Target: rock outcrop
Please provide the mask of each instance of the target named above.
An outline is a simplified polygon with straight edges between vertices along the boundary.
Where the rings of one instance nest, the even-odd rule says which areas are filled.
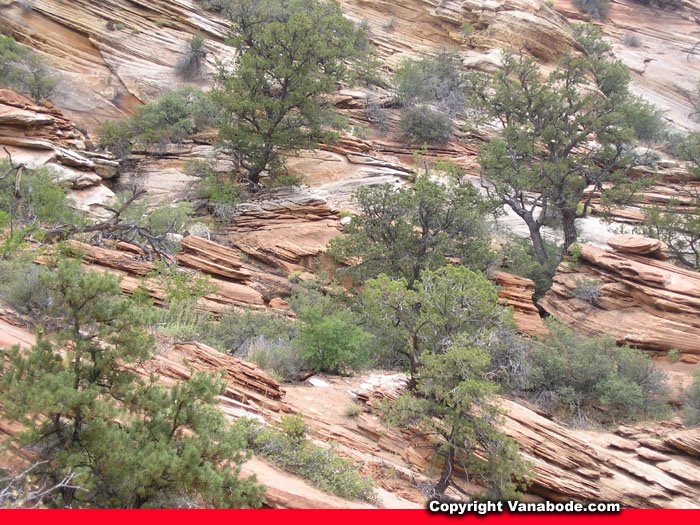
[[[501,430],[517,442],[524,458],[532,465],[533,477],[528,492],[556,501],[616,501],[628,507],[697,508],[700,489],[697,479],[700,474],[699,451],[700,429],[682,430],[677,422],[651,426],[621,427],[614,432],[586,431],[570,429],[512,400],[502,399],[500,404],[505,413]],[[408,431],[378,431],[373,416],[358,423],[356,432],[364,435],[380,434],[372,443],[375,455],[382,449],[397,455],[414,469],[426,466],[430,459],[420,439]],[[395,399],[405,388],[405,377],[397,373],[392,376],[377,376],[353,391],[358,399],[373,406],[384,398]]]
[[[540,306],[551,315],[577,331],[590,336],[611,335],[620,343],[647,349],[665,351],[676,349],[683,353],[700,354],[700,273],[681,268],[654,256],[659,253],[658,241],[631,236],[622,236],[611,239],[610,244],[616,249],[609,251],[581,244],[578,259],[565,261],[558,268],[552,288],[540,302]],[[585,287],[593,290],[585,296],[577,291]],[[653,253],[646,255],[638,254],[649,251]]]
[[[70,195],[77,208],[87,211],[97,211],[95,207],[114,195],[111,191],[102,185],[103,180],[114,177],[117,173],[117,162],[105,156],[92,153],[86,150],[87,136],[74,125],[59,109],[51,105],[45,106],[37,106],[23,96],[12,91],[0,89],[0,158],[7,158],[9,154],[15,164],[22,164],[32,169],[43,167],[50,169],[56,182],[74,190]],[[100,188],[100,197],[95,203],[85,198],[89,195],[94,196],[96,188]]]
[[[228,242],[252,258],[277,271],[285,272],[285,276],[293,272],[311,269],[314,259],[325,251],[325,247],[330,240],[340,234],[340,213],[330,204],[323,193],[315,190],[299,187],[275,190],[239,205],[231,225],[227,226],[222,230]]]
[[[507,305],[513,309],[513,316],[520,332],[527,335],[534,336],[545,336],[548,332],[533,301],[535,289],[535,285],[532,280],[514,275],[506,272],[499,271],[493,273],[491,277],[500,287],[498,294],[499,298]]]

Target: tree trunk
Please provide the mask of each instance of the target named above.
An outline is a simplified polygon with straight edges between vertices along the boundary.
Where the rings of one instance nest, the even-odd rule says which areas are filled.
[[[577,237],[578,237],[575,225],[576,213],[576,209],[561,209],[563,231],[564,233],[564,244],[561,252],[564,254],[568,253],[568,248],[577,241]]]
[[[435,491],[440,494],[444,494],[450,483],[453,471],[454,458],[455,452],[451,442],[454,437],[454,429],[450,437],[450,443],[448,443],[449,448],[445,456],[445,462],[441,476],[435,487]]]
[[[530,233],[530,237],[537,260],[543,267],[547,265],[548,258],[540,229],[541,227],[531,220],[525,219],[527,225]]]

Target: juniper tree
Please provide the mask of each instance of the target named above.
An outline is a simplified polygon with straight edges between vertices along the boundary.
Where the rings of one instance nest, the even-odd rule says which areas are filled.
[[[535,60],[522,54],[505,53],[501,70],[492,77],[472,75],[470,86],[474,104],[501,125],[502,129],[498,136],[481,148],[480,156],[482,184],[491,195],[518,215],[527,225],[537,260],[544,266],[548,261],[542,237],[542,227],[554,221],[560,221],[564,236],[563,254],[577,239],[576,219],[588,214],[594,192],[586,193],[587,188],[600,193],[606,204],[627,200],[649,180],[628,178],[627,172],[632,167],[653,162],[651,155],[637,153],[634,147],[635,136],[633,116],[639,112],[631,111],[630,104],[639,104],[628,92],[629,73],[621,63],[606,60],[610,46],[601,40],[599,31],[589,26],[576,26],[577,41],[584,50],[584,57],[567,54],[551,74],[544,76]]]
[[[48,494],[42,504],[51,507],[115,507],[136,508],[204,505],[221,507],[258,506],[261,490],[253,480],[239,478],[240,464],[246,460],[244,437],[238,429],[229,426],[214,401],[223,388],[220,378],[198,373],[168,389],[155,384],[154,375],[147,380],[139,380],[134,371],[154,353],[154,339],[144,331],[150,318],[148,312],[131,300],[122,296],[117,276],[83,270],[77,261],[60,261],[54,271],[44,274],[44,284],[53,296],[55,319],[63,329],[51,337],[40,335],[36,344],[28,351],[16,348],[4,353],[0,395],[6,418],[21,422],[27,430],[17,435],[16,446],[30,449],[40,462],[33,474],[37,479],[57,483],[69,476],[72,483]]]
[[[393,280],[385,275],[366,281],[360,304],[379,325],[391,327],[402,341],[397,350],[403,355],[409,374],[409,390],[386,409],[389,422],[419,429],[435,440],[435,451],[445,459],[442,474],[435,488],[441,494],[448,486],[455,468],[461,464],[466,471],[480,478],[493,498],[509,498],[515,495],[518,485],[524,481],[526,470],[517,453],[517,445],[496,429],[500,414],[492,399],[498,385],[489,377],[491,350],[497,339],[497,330],[514,327],[510,314],[499,305],[496,287],[481,274],[459,265],[434,271],[424,270],[412,290],[405,279]]]
[[[352,23],[344,17],[336,0],[243,0],[233,4],[223,12],[232,23],[228,41],[237,51],[235,68],[224,64],[220,69],[218,86],[211,95],[223,112],[219,135],[221,146],[231,155],[251,185],[256,188],[265,172],[275,177],[283,170],[283,153],[314,147],[321,141],[333,140],[335,134],[327,128],[336,118],[325,95],[333,92],[349,71],[344,62],[355,55],[356,31]]]
[[[393,277],[404,277],[411,286],[423,270],[440,268],[451,258],[460,260],[462,264],[478,270],[484,270],[493,258],[488,237],[489,222],[485,219],[494,205],[481,197],[477,189],[469,183],[463,183],[448,174],[455,166],[443,163],[436,171],[448,179],[444,182],[432,179],[427,168],[421,171],[411,186],[399,188],[388,184],[375,187],[362,187],[355,191],[353,198],[360,212],[344,230],[345,235],[331,241],[329,252],[335,259],[351,264],[347,271],[358,283],[384,272]]]

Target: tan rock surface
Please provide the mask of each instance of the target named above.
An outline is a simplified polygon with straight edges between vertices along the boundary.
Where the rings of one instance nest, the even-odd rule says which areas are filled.
[[[506,272],[499,271],[492,274],[491,278],[501,287],[497,295],[509,306],[513,308],[513,315],[520,332],[533,336],[545,336],[548,332],[539,314],[539,311],[533,302],[533,297],[535,290],[535,286],[532,280],[513,275]]]
[[[700,273],[684,269],[667,262],[644,256],[605,250],[582,244],[578,264],[565,260],[559,267],[551,289],[540,302],[540,306],[554,317],[580,332],[592,336],[611,334],[618,342],[643,348],[666,351],[676,349],[683,353],[700,354]],[[575,298],[572,291],[583,284],[599,286],[600,296],[597,305]]]
[[[340,215],[321,192],[305,188],[290,188],[270,191],[238,206],[234,220],[224,230],[226,240],[252,258],[286,275],[296,271],[311,269],[314,259],[325,251],[325,247],[330,240],[340,234]]]

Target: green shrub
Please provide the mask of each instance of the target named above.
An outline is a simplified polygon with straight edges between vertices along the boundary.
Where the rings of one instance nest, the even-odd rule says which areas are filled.
[[[204,73],[204,68],[207,52],[205,48],[205,39],[200,35],[194,35],[189,41],[184,54],[177,66],[177,72],[179,76],[186,80],[196,80],[201,79]]]
[[[299,313],[299,319],[302,324],[299,330],[299,334],[295,341],[301,347],[301,356],[315,372],[321,372],[345,374],[353,370],[359,370],[366,366],[369,360],[370,348],[372,337],[356,324],[352,313],[348,310],[340,310],[329,314],[325,313],[321,307],[307,309]]]
[[[220,321],[210,323],[200,328],[202,339],[208,344],[224,352],[257,363],[262,369],[271,373],[281,381],[297,380],[307,367],[300,355],[299,349],[291,342],[297,336],[298,324],[275,314],[259,312],[249,312],[241,313],[231,311],[221,316]]]
[[[624,39],[624,45],[636,48],[641,46],[641,42],[640,40],[635,34],[631,33],[626,33]]]
[[[0,37],[0,86],[15,90],[24,93],[29,93],[37,105],[49,97],[55,92],[59,80],[49,71],[43,58],[32,50],[15,42],[11,36]]]
[[[610,4],[608,0],[573,0],[575,5],[581,10],[597,20],[605,20],[610,8]]]
[[[461,66],[458,56],[443,49],[436,57],[424,59],[420,61],[410,60],[405,60],[396,71],[394,80],[397,100],[406,107],[421,103],[434,103],[442,109],[452,115],[461,113],[464,106],[464,76],[461,72]]]
[[[700,372],[696,372],[694,381],[690,387],[689,387],[684,400],[684,406],[685,424],[688,426],[696,426],[700,425]]]
[[[427,106],[416,106],[404,110],[401,115],[398,126],[399,132],[412,143],[433,143],[442,144],[447,142],[451,139],[453,131],[452,121],[448,115]]]
[[[362,409],[359,405],[355,404],[350,404],[352,405],[347,406],[344,412],[346,417],[353,418],[357,417],[362,411]]]
[[[618,346],[612,337],[584,338],[558,323],[548,323],[550,334],[549,339],[537,341],[532,350],[532,367],[527,389],[531,398],[540,403],[545,409],[563,412],[566,416],[584,420],[590,416],[597,419],[636,420],[648,417],[660,417],[667,413],[668,392],[663,371],[654,365],[644,352],[625,346]]]
[[[73,224],[79,220],[79,216],[71,207],[67,198],[67,189],[54,181],[55,173],[47,167],[34,170],[28,169],[23,169],[20,180],[21,210],[19,209],[14,190],[15,178],[12,174],[0,180],[0,212],[4,213],[5,220],[11,228],[27,225],[27,227],[35,229],[40,225],[56,226],[64,223]],[[0,174],[9,172],[10,166],[8,160],[0,160]]]
[[[201,92],[189,86],[165,94],[155,101],[139,108],[134,116],[120,121],[104,123],[97,130],[100,146],[109,150],[123,158],[137,145],[143,147],[155,146],[161,148],[168,144],[181,142],[189,138],[195,133],[213,124],[217,117],[217,112],[211,101]]]
[[[598,281],[579,280],[575,281],[576,287],[571,290],[571,296],[595,306],[599,306],[600,292],[600,285]]]
[[[666,129],[666,124],[664,120],[664,112],[651,103],[645,101],[640,97],[630,97],[630,103],[626,105],[623,112],[628,125],[632,128],[638,140],[646,143],[654,141],[661,140],[665,133]]]
[[[263,428],[250,420],[239,423],[242,427],[245,424],[249,446],[257,455],[267,458],[281,468],[307,480],[312,484],[322,490],[344,498],[371,501],[376,499],[372,478],[362,476],[357,470],[352,461],[339,456],[334,446],[327,448],[314,445],[306,435],[307,429],[301,416],[282,416],[281,430],[269,427]]]
[[[535,255],[532,245],[527,239],[514,238],[507,241],[500,253],[500,267],[507,272],[530,279],[535,283],[535,293],[533,298],[536,303],[551,288],[552,278],[556,271],[560,260],[561,247],[554,242],[543,239],[547,257],[547,265],[540,264]]]
[[[5,260],[0,259],[0,300],[15,311],[21,314],[28,315],[40,323],[44,322],[50,316],[52,303],[51,294],[42,281],[42,276],[47,272],[43,267],[35,265],[31,257],[22,255]]]

